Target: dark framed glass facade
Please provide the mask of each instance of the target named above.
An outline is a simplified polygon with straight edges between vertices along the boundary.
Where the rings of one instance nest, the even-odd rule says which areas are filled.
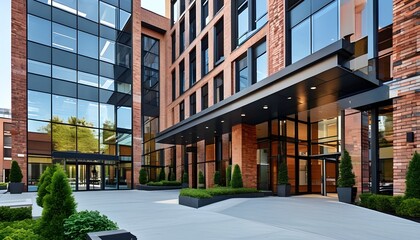
[[[171,40],[172,52],[172,62],[174,62],[176,58],[176,32],[174,31],[171,36]]]
[[[184,18],[182,21],[181,19],[180,26],[180,32],[179,49],[181,55],[183,51],[184,51],[186,43],[185,45],[185,23]]]
[[[201,110],[206,110],[204,109],[208,108],[209,104],[208,93],[208,84],[206,83],[201,89]]]
[[[224,60],[224,24],[223,17],[215,26],[215,46],[214,50],[215,54],[214,53],[215,58],[214,63],[215,61],[215,65],[216,65]]]
[[[241,44],[246,40],[267,23],[267,0],[235,0],[233,6],[235,6],[233,26],[234,32],[236,36],[237,41],[234,41],[233,48]]]
[[[201,41],[201,75],[202,77],[206,75],[209,71],[209,58],[208,41],[208,35],[206,35]]]
[[[179,120],[182,121],[185,119],[185,103],[183,100],[179,105]]]
[[[224,98],[224,94],[223,77],[223,71],[214,78],[214,104],[215,104],[223,100]]]
[[[35,191],[40,176],[47,166],[53,163],[62,163],[65,167],[73,190],[132,189],[132,113],[131,26],[131,1],[116,1],[112,3],[94,0],[46,1],[27,0],[28,12],[27,16],[28,76],[28,120],[28,191]],[[61,157],[67,154],[73,157]]]
[[[201,13],[201,29],[204,29],[206,25],[207,25],[210,20],[209,13],[209,7],[208,0],[202,0]]]
[[[179,95],[182,95],[185,91],[185,64],[184,60],[182,60],[179,65]]]
[[[190,101],[190,116],[191,116],[195,115],[197,111],[196,108],[196,93],[192,93],[194,94],[191,94],[189,99]]]
[[[197,79],[197,71],[196,54],[196,48],[195,48],[190,52],[189,57],[190,64],[189,62],[189,77],[190,87],[194,85]]]
[[[173,102],[176,98],[176,76],[175,71],[174,69],[171,73],[172,85],[172,100]]]
[[[221,10],[224,5],[224,0],[214,0],[214,13],[216,14]]]
[[[255,75],[254,77],[257,83],[268,76],[268,59],[266,45],[266,41],[264,40],[263,42],[258,45],[253,49],[254,51],[254,55]]]
[[[238,92],[250,86],[249,76],[248,65],[248,59],[246,55],[237,60],[236,63],[236,78],[237,76],[236,85],[236,92]]]
[[[189,26],[190,30],[189,35],[189,42],[191,43],[196,37],[196,18],[196,4],[195,4],[190,8],[189,13]]]

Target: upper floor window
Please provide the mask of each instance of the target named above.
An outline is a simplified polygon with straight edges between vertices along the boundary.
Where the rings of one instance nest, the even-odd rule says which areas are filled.
[[[180,121],[183,121],[185,118],[185,105],[183,100],[179,105],[179,117]]]
[[[214,12],[215,14],[219,12],[219,11],[224,5],[224,0],[214,0]]]
[[[190,87],[194,85],[196,81],[197,68],[196,67],[196,52],[195,48],[190,52],[189,57],[189,62],[190,60],[189,71],[190,69],[189,73]]]
[[[250,86],[250,83],[248,75],[248,68],[247,57],[246,55],[236,61],[236,80],[237,78],[236,85],[236,92],[238,92]]]
[[[189,15],[190,28],[189,37],[189,41],[190,43],[195,39],[196,35],[196,6],[195,4],[190,8]]]
[[[172,52],[172,62],[174,62],[176,58],[176,32],[174,31],[171,36],[171,40]]]
[[[222,72],[216,76],[214,80],[214,102],[215,104],[223,100],[224,99],[224,95],[223,78],[223,72]]]
[[[187,0],[179,0],[180,2],[180,14],[182,14],[185,10],[186,5],[185,2]]]
[[[208,0],[203,0],[201,10],[202,8],[201,15],[201,29],[204,29],[205,25],[206,26],[210,20],[209,15]]]
[[[172,100],[173,102],[176,98],[176,79],[175,70],[173,70],[171,74],[172,80]]]
[[[237,39],[235,47],[243,43],[246,39],[263,26],[264,26],[267,21],[267,0],[236,0],[236,26],[233,28],[236,29],[236,35]]]
[[[208,108],[208,84],[206,83],[201,89],[201,109],[203,110],[207,108]]]
[[[215,41],[215,60],[215,65],[224,59],[224,31],[223,22],[224,24],[223,18],[216,24],[215,29],[215,36],[216,34]]]
[[[184,60],[182,60],[179,65],[179,94],[182,95],[185,91],[185,67]]]
[[[206,35],[201,42],[201,50],[202,68],[202,74],[200,75],[205,76],[209,71],[209,63],[208,46],[208,36]]]
[[[196,93],[194,93],[190,95],[190,116],[194,116],[192,115],[196,114]]]
[[[180,35],[179,48],[180,54],[184,51],[185,47],[185,22],[183,19],[180,23]]]
[[[305,0],[290,11],[290,17],[291,49],[291,62],[293,63],[321,49],[338,40],[338,9],[337,0],[331,1]]]
[[[266,41],[264,41],[256,47],[254,49],[254,60],[256,77],[256,82],[260,81],[268,76],[268,64],[266,46]]]
[[[180,15],[180,0],[172,0],[171,3],[171,14],[172,24],[174,24],[178,19]]]

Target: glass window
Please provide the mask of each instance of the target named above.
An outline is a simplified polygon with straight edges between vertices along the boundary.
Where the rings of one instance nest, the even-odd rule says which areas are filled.
[[[224,4],[224,0],[215,0],[214,2],[215,14],[219,12],[218,11],[222,8]]]
[[[378,25],[379,29],[383,28],[393,23],[393,0],[381,0],[379,1],[378,2],[378,21],[379,21]]]
[[[184,60],[182,61],[181,62],[179,66],[179,94],[182,95],[184,93],[185,89],[185,69]]]
[[[292,44],[292,63],[293,63],[307,56],[311,53],[310,26],[310,20],[309,18],[304,21],[298,25],[292,28],[291,32]]]
[[[50,124],[47,122],[36,121],[32,120],[28,120],[28,132],[41,133],[46,133],[50,132]]]
[[[76,14],[76,0],[53,0],[52,2],[52,6],[74,14]],[[50,0],[49,2],[51,2]]]
[[[53,116],[52,121],[56,122],[63,123],[75,124],[77,113],[76,114],[77,100],[73,98],[72,98],[53,95],[52,98],[52,114]]]
[[[310,16],[311,12],[311,0],[304,0],[304,1],[292,9],[290,12],[291,23],[290,23],[292,27],[296,25],[302,21],[304,19]]]
[[[248,17],[249,19],[248,10],[248,4],[246,1],[238,10],[238,33],[238,44],[241,44],[246,38],[248,31]]]
[[[94,127],[98,127],[98,103],[96,102],[91,102],[79,99],[78,100],[78,125]]]
[[[173,102],[176,98],[176,81],[175,70],[173,70],[171,74],[172,78],[172,100]]]
[[[259,1],[256,0],[255,8],[256,16],[256,21],[255,19],[257,29],[262,27],[267,21],[267,0]]]
[[[115,42],[105,39],[101,38],[100,41],[100,50],[101,48],[100,55],[100,60],[115,64]]]
[[[106,130],[101,130],[100,133],[100,141],[101,145],[100,146],[101,154],[116,155],[115,149],[116,139],[116,133],[112,131]]]
[[[194,93],[190,95],[190,116],[194,115],[195,113],[196,115],[196,93]]]
[[[224,22],[222,18],[216,25],[215,30],[216,39],[215,46],[215,64],[224,59],[224,28],[223,24]]]
[[[98,57],[98,37],[90,34],[85,33],[81,31],[78,31],[78,53],[82,55],[97,59]]]
[[[201,43],[202,47],[202,74],[200,75],[205,76],[209,71],[209,63],[208,46],[208,36],[206,35],[203,39]]]
[[[99,133],[97,129],[95,129],[84,127],[77,127],[77,151],[81,153],[98,153],[99,139]]]
[[[76,72],[75,70],[57,66],[53,65],[52,68],[52,74],[53,78],[55,78],[69,81],[73,82],[76,82]]]
[[[98,94],[99,96],[98,88],[88,86],[80,84],[78,86],[78,98],[87,100],[92,101],[98,101]]]
[[[117,127],[120,128],[131,129],[132,127],[132,117],[131,108],[129,107],[119,107],[117,110]]]
[[[180,54],[184,51],[185,47],[185,22],[183,19],[180,23],[180,39],[179,44]]]
[[[51,22],[31,15],[28,15],[27,23],[28,31],[28,37],[27,35],[28,40],[40,43],[46,45],[50,46],[51,44]]]
[[[179,1],[178,0],[174,0],[174,2],[173,0],[171,5],[172,13],[172,23],[174,23],[178,20],[180,13],[179,9],[180,7]]]
[[[120,14],[119,29],[122,30],[124,29],[131,15],[131,14],[122,10],[120,10]]]
[[[214,82],[214,103],[215,103],[222,101],[224,99],[224,95],[223,78],[223,72],[221,73],[215,77]]]
[[[78,0],[78,15],[85,18],[89,19],[93,21],[98,22],[98,0]]]
[[[123,93],[131,93],[131,84],[121,82],[117,82],[117,91]]]
[[[206,83],[201,89],[201,97],[202,97],[201,101],[202,107],[201,106],[202,110],[203,110],[207,108],[208,108],[208,84]]]
[[[189,28],[190,26],[190,34],[189,32],[190,43],[195,39],[196,35],[196,5],[194,4],[190,9],[189,13],[190,23]]]
[[[114,130],[116,128],[115,123],[115,112],[114,107],[113,105],[105,104],[100,104],[100,127],[106,129],[112,129]]]
[[[100,3],[100,23],[109,27],[114,28],[116,27],[116,24],[117,8],[111,5],[101,2]]]
[[[79,71],[78,74],[78,83],[87,85],[95,87],[98,87],[98,76],[96,75],[91,74]]]
[[[236,62],[237,66],[237,79],[238,77],[237,84],[237,92],[238,92],[244,89],[250,85],[248,77],[248,73],[247,56],[244,56],[243,58]]]
[[[175,30],[171,36],[171,40],[172,52],[172,62],[174,62],[176,58],[176,36],[175,32],[176,34]]]
[[[51,94],[49,94],[38,92],[32,91],[28,91],[28,118],[31,119],[44,120],[49,121],[51,118]]]
[[[116,48],[116,57],[117,65],[122,66],[127,68],[131,68],[131,47],[127,46],[123,44],[117,43]]]
[[[51,65],[31,60],[28,60],[28,72],[33,73],[50,77],[51,75]]]
[[[179,105],[179,117],[180,121],[183,121],[185,118],[185,105],[183,100]]]
[[[104,77],[101,76],[100,79],[100,88],[111,90],[114,90],[115,89],[114,85],[114,81],[115,80]]]
[[[57,124],[52,124],[52,133],[53,151],[76,151],[76,127],[71,125]]]
[[[73,29],[59,24],[53,23],[52,30],[52,46],[63,50],[72,52],[76,53],[76,30]]]
[[[28,83],[28,89],[33,90],[45,92],[51,92],[51,78],[35,74],[28,73],[27,77]]]
[[[335,1],[314,14],[312,17],[312,33],[313,37],[312,41],[313,45],[313,49],[312,52],[315,52],[321,49],[338,40],[338,17],[337,2]]]
[[[190,87],[194,85],[196,81],[196,76],[197,72],[196,65],[196,52],[195,48],[190,52],[189,57],[190,64],[189,68],[190,72],[189,77],[190,83]]]
[[[256,61],[255,59],[256,75],[256,81],[258,82],[268,76],[268,63],[266,49],[266,42],[264,42],[259,45],[259,46],[256,47],[255,51]]]
[[[202,7],[202,29],[204,29],[204,28],[208,23],[210,19],[209,17],[208,0],[203,0]]]
[[[52,82],[52,91],[54,94],[58,94],[71,97],[76,97],[77,95],[77,84],[70,82],[66,81],[62,81],[54,79]]]

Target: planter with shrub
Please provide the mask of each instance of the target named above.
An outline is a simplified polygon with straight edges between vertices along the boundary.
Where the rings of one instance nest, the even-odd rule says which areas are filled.
[[[24,184],[21,182],[23,177],[20,167],[16,161],[12,161],[12,163],[9,177],[10,181],[9,186],[9,192],[12,194],[20,194],[23,192],[24,188]]]
[[[0,182],[0,190],[7,190],[7,183]]]
[[[345,149],[339,167],[339,174],[337,191],[339,200],[340,202],[349,203],[354,203],[357,192],[357,188],[354,187],[355,183],[355,176],[353,172],[353,168],[350,155],[349,154]]]
[[[278,172],[278,176],[277,195],[280,197],[288,197],[290,196],[291,186],[289,183],[287,166],[285,161],[284,161],[280,163],[280,164]]]
[[[181,189],[182,185],[181,182],[175,181],[171,181],[163,180],[165,181],[153,182],[148,182],[148,183],[144,185],[140,185],[138,188],[138,190],[154,191],[155,190],[164,190]]]

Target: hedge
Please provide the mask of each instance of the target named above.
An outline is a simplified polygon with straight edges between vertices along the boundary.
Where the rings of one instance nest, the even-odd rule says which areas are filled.
[[[182,189],[180,192],[180,196],[186,196],[196,198],[210,198],[214,196],[227,195],[231,195],[249,193],[254,193],[258,192],[258,190],[254,188],[240,188],[220,187],[216,187],[218,188],[200,189]]]
[[[420,199],[415,198],[411,198],[407,199],[402,196],[393,196],[373,194],[367,193],[369,194],[361,194],[360,197],[359,205],[371,209],[387,213],[396,214],[402,216],[420,218]]]
[[[150,182],[145,185],[149,186],[181,186],[181,182],[177,181],[172,181],[162,180],[164,181],[154,182]]]
[[[11,208],[10,207],[1,206],[0,209],[0,221],[9,221],[7,222],[23,220],[32,218],[32,207]]]
[[[397,214],[403,216],[413,217],[416,218],[420,218],[420,199],[414,198],[409,198],[411,199],[406,199],[402,201],[400,206],[397,209]]]
[[[37,225],[37,220],[27,219],[26,220],[9,222],[0,222],[0,239],[9,239],[30,240],[42,240],[45,238],[43,238],[36,233]]]

